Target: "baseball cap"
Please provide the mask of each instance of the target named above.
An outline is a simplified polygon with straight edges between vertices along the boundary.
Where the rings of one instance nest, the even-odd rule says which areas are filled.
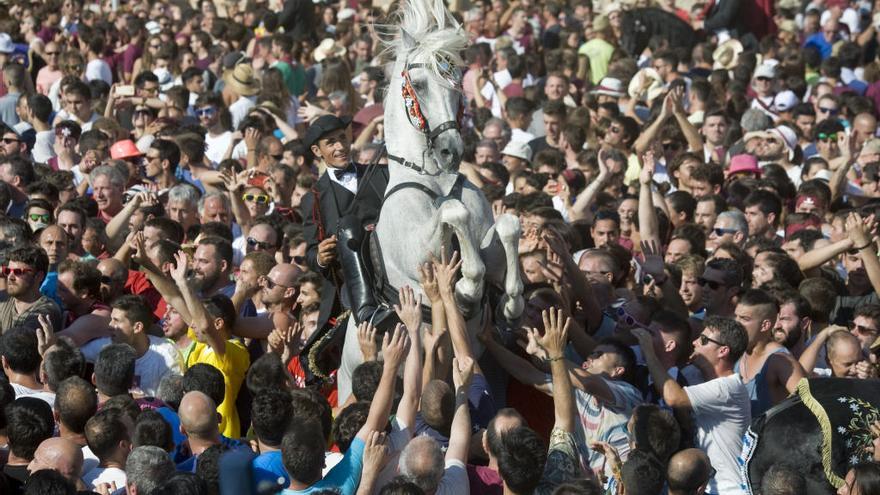
[[[514,141],[510,141],[505,147],[500,154],[516,157],[530,162],[532,157],[531,148],[526,143]]]
[[[754,78],[766,77],[771,79],[775,77],[775,70],[772,65],[765,63],[761,63],[756,69],[754,74]]]
[[[785,90],[776,95],[772,104],[772,110],[777,113],[787,112],[794,108],[800,101],[792,90]]]

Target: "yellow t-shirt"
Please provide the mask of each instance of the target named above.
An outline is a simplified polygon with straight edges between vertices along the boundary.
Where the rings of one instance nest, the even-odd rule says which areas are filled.
[[[241,342],[231,339],[227,341],[225,354],[221,356],[217,355],[210,346],[204,343],[196,342],[187,359],[187,367],[191,367],[196,364],[203,363],[216,367],[223,375],[225,384],[225,394],[223,402],[217,406],[217,410],[221,415],[221,422],[219,426],[221,434],[229,438],[236,439],[240,438],[240,422],[236,407],[236,400],[250,363],[249,353]]]

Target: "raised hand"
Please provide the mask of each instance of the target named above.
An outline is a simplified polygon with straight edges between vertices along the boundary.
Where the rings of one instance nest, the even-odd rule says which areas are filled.
[[[466,390],[468,389],[472,380],[474,373],[474,362],[472,358],[466,357],[460,359],[456,357],[457,358],[453,358],[453,382],[457,390],[462,387]]]
[[[536,329],[525,328],[526,338],[525,351],[530,355],[540,360],[544,360],[548,359],[548,351],[539,344],[541,337],[540,332]]]
[[[651,354],[654,352],[653,339],[650,333],[645,329],[640,327],[636,327],[631,329],[632,336],[635,336],[644,355]]]
[[[174,255],[175,261],[174,265],[171,270],[170,274],[173,280],[178,283],[186,283],[186,275],[188,262],[186,253],[181,250]]]
[[[427,262],[418,266],[418,269],[420,277],[420,285],[425,296],[431,301],[432,305],[436,302],[442,301],[437,280],[434,274],[434,267],[432,262]]]
[[[862,218],[857,212],[850,212],[846,219],[845,224],[848,237],[852,240],[854,247],[858,248],[869,244],[871,240],[870,232]]]
[[[399,305],[394,305],[394,309],[398,317],[404,325],[408,332],[418,332],[422,323],[421,302],[421,294],[417,298],[412,288],[407,285],[399,289]]]
[[[538,339],[537,343],[548,352],[550,359],[561,359],[563,355],[568,339],[568,334],[571,318],[565,317],[562,309],[551,308],[542,312],[542,317],[544,325],[544,334]],[[531,330],[537,334],[536,328]]]
[[[457,274],[462,262],[457,251],[453,252],[451,257],[447,261],[445,247],[441,249],[441,257],[438,261],[431,253],[431,257],[434,265],[434,276],[436,277],[441,297],[445,300],[454,296],[454,286]]]
[[[359,324],[357,330],[357,334],[359,346],[364,359],[364,361],[375,361],[377,358],[377,331],[375,327],[371,325],[367,320]]]
[[[371,431],[366,440],[363,455],[363,472],[374,475],[379,473],[384,466],[386,462],[389,449],[386,443],[386,437],[384,432]]]
[[[409,342],[407,333],[402,324],[397,324],[391,336],[391,332],[386,332],[383,338],[382,351],[385,366],[395,370],[399,367],[407,355]]]
[[[257,129],[253,127],[249,127],[245,129],[244,138],[245,143],[248,151],[256,150],[257,147],[262,136],[262,133]]]
[[[654,173],[655,173],[656,162],[653,150],[649,150],[642,155],[642,168],[639,175],[639,183],[645,185],[650,185],[652,182]]]
[[[44,314],[38,314],[38,321],[40,325],[40,328],[36,329],[36,333],[38,344],[38,352],[40,356],[45,356],[46,351],[56,342],[53,326],[48,316]]]
[[[655,241],[641,241],[642,250],[644,257],[644,261],[642,265],[643,270],[654,277],[655,280],[661,280],[665,278],[665,268],[663,258]]]
[[[295,320],[287,329],[275,328],[268,337],[269,351],[278,354],[285,366],[289,363],[296,353],[299,339],[302,333],[303,327]]]

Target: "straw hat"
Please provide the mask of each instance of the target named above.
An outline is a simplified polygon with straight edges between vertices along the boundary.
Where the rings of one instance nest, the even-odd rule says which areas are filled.
[[[663,91],[663,83],[662,79],[657,71],[650,67],[639,70],[633,77],[629,83],[627,91],[630,97],[636,100],[646,100],[648,103],[658,96]]]
[[[328,58],[338,58],[344,56],[347,51],[345,47],[336,43],[336,41],[331,38],[325,38],[313,52],[313,57],[315,61],[319,63]]]
[[[744,50],[742,43],[738,39],[731,38],[718,46],[712,54],[713,61],[714,59],[713,69],[717,70],[720,69],[732,70],[737,64],[738,57]]]
[[[231,87],[237,93],[244,96],[253,96],[260,92],[260,84],[255,75],[253,67],[248,64],[238,64],[232,70],[228,71],[224,77],[225,83]]]

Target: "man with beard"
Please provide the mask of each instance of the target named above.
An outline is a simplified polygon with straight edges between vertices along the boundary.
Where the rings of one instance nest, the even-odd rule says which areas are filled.
[[[704,160],[707,161],[713,160],[717,163],[723,163],[726,152],[723,147],[727,132],[728,126],[728,118],[724,110],[718,109],[706,113],[701,127],[700,132],[704,140],[703,151]]]
[[[807,347],[806,339],[812,324],[810,303],[797,291],[791,290],[777,295],[779,310],[772,333],[773,340],[788,349],[795,358],[799,358]]]
[[[174,344],[165,339],[146,334],[153,324],[151,310],[141,297],[130,295],[123,295],[113,302],[110,322],[110,326],[113,332],[111,337],[96,339],[80,348],[87,361],[95,362],[102,348],[110,344],[128,344],[134,348],[137,359],[135,363],[135,385],[147,396],[155,396],[161,380],[167,373],[181,374],[183,369],[182,357]]]
[[[48,315],[54,329],[60,330],[62,322],[61,310],[57,304],[49,298],[41,294],[39,289],[48,272],[49,262],[47,255],[39,248],[32,246],[21,246],[10,251],[7,256],[7,264],[0,268],[0,276],[6,277],[6,300],[0,303],[0,332],[13,327],[21,326],[35,331],[41,327],[38,319],[38,315]]]
[[[797,135],[788,125],[780,125],[771,129],[747,134],[744,138],[745,142],[752,137],[761,138],[755,151],[760,167],[773,162],[784,167],[793,184],[801,184],[801,167],[793,162],[797,145]]]
[[[231,244],[225,239],[213,236],[201,238],[192,260],[192,285],[200,297],[208,297],[220,293],[230,298],[234,294],[235,287],[230,278],[233,268],[233,257]]]

